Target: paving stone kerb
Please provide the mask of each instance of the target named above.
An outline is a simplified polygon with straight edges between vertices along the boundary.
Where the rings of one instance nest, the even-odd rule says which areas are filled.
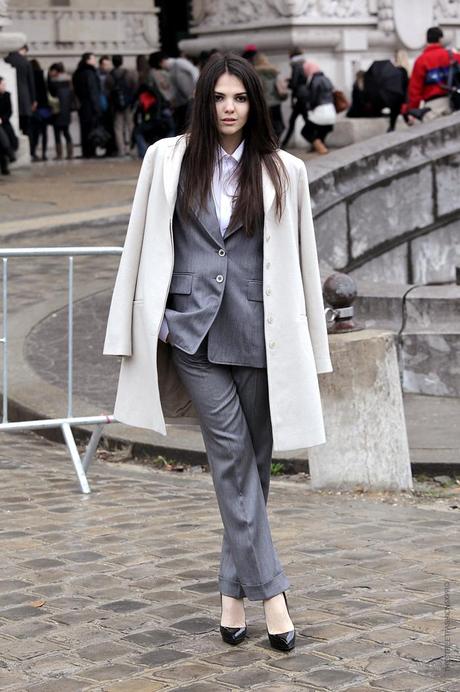
[[[172,473],[130,464],[97,461],[91,469],[92,495],[80,495],[65,448],[30,435],[0,436],[0,540],[2,559],[0,567],[0,689],[18,692],[151,692],[155,690],[186,690],[207,691],[249,689],[286,690],[423,690],[453,692],[458,689],[460,649],[460,575],[458,567],[458,511],[449,507],[457,502],[454,497],[434,501],[410,496],[313,493],[304,476],[272,480],[269,510],[274,540],[291,583],[288,595],[290,610],[299,635],[296,649],[287,655],[268,646],[261,602],[245,602],[250,637],[236,649],[223,643],[218,628],[220,611],[217,578],[222,527],[210,473]],[[448,586],[448,621],[445,602],[446,582]],[[446,651],[446,621],[450,643]]]

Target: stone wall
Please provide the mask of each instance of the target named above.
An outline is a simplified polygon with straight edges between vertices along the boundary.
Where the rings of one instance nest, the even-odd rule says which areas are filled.
[[[82,53],[89,50],[99,55],[119,53],[128,57],[127,64],[132,66],[136,55],[149,53],[159,49],[159,40],[157,10],[151,0],[135,0],[128,5],[120,0],[95,5],[88,0],[73,0],[68,6],[50,7],[50,2],[45,0],[15,0],[8,5],[12,30],[26,33],[31,56],[40,58],[45,68],[57,59],[65,60],[67,69],[73,69]]]
[[[320,162],[308,165],[320,257],[326,265],[351,274],[354,278],[392,281],[398,283],[426,283],[455,281],[455,266],[460,264],[460,142],[460,113],[437,122],[401,132],[387,134],[347,148]]]
[[[368,140],[307,164],[309,174],[318,250],[323,276],[335,269],[348,273],[356,279],[359,295],[355,303],[358,322],[363,326],[391,329],[398,333],[399,357],[403,390],[409,392],[443,396],[460,396],[460,286],[455,285],[455,268],[460,262],[460,113],[428,124]]]

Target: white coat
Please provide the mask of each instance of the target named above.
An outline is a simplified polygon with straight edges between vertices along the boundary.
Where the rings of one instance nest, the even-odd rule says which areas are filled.
[[[159,140],[147,150],[137,184],[125,242],[113,293],[103,354],[123,355],[114,412],[117,420],[134,426],[148,428],[166,436],[166,423],[198,423],[169,356],[171,347],[158,340],[174,265],[174,255],[172,223],[181,164],[186,145],[185,136]],[[274,450],[282,451],[306,448],[326,442],[317,374],[332,371],[330,358],[306,169],[303,161],[281,150],[280,156],[287,170],[289,182],[281,220],[276,218],[275,191],[267,171],[263,168],[264,238],[263,279],[268,388]]]

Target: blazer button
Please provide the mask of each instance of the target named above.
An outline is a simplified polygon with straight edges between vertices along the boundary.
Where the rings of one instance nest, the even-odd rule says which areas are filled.
[[[218,254],[222,257],[226,255],[226,251],[223,249],[219,249]]]
[[[276,346],[276,342],[273,341],[269,343],[269,347],[270,349],[274,349]]]
[[[222,283],[224,281],[224,277],[220,274],[216,276],[216,280],[218,283]]]
[[[265,289],[265,293],[268,297],[269,296],[271,295],[271,291],[270,287],[267,287],[266,291]]]
[[[274,323],[273,322],[273,318],[271,315],[267,318],[267,322],[270,324]]]
[[[271,237],[270,234],[267,234],[266,237],[266,242],[267,242],[269,241]]]
[[[272,264],[268,261],[265,266],[266,266],[266,269],[270,269],[271,265]]]

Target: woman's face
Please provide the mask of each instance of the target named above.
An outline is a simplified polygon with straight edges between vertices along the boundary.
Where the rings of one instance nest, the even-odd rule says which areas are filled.
[[[226,73],[220,76],[215,85],[214,90],[214,95],[219,133],[224,136],[235,135],[242,130],[248,119],[249,109],[249,102],[248,95],[242,82],[236,76]]]

